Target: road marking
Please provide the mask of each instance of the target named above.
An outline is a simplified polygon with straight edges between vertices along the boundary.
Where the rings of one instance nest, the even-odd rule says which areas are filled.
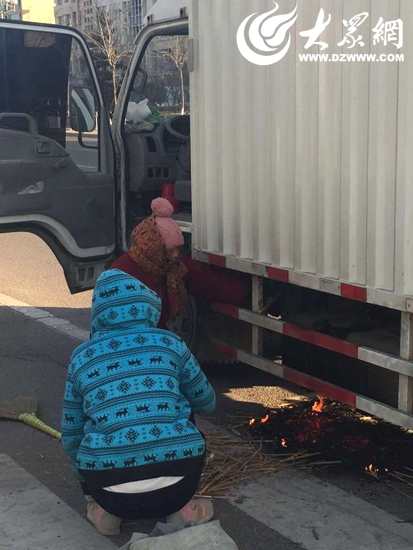
[[[119,547],[100,534],[84,519],[7,455],[0,455],[0,527],[1,539],[0,548],[6,547],[15,550],[40,549],[67,550],[77,550],[87,548],[87,550],[111,550]]]
[[[398,518],[371,504],[319,479],[302,473],[296,470],[285,470],[243,485],[238,491],[246,497],[244,502],[236,505],[240,510],[288,538],[309,550],[411,550],[413,546],[413,525],[401,522]]]
[[[48,312],[25,303],[4,294],[0,294],[0,304],[9,308],[31,319],[74,339],[83,342],[89,341],[90,337],[89,332],[74,325],[65,319],[56,317]]]
[[[259,477],[233,489],[235,493],[242,495],[246,499],[241,503],[230,502],[247,515],[264,524],[288,539],[300,545],[306,550],[411,550],[413,546],[413,524],[403,523],[400,519],[369,503],[315,477],[295,470],[282,470],[278,473]],[[233,434],[197,416],[196,424],[203,433],[218,433],[239,440]]]
[[[237,488],[237,492],[246,496],[243,503],[233,503],[238,509],[294,542],[300,544],[307,550],[411,550],[413,546],[413,525],[401,522],[398,518],[371,504],[317,478],[304,474],[297,470],[285,470],[247,483]],[[0,304],[65,335],[83,342],[89,340],[89,333],[66,320],[54,316],[48,312],[31,306],[6,295],[0,293]],[[200,428],[205,432],[217,430],[216,426],[199,419]],[[2,507],[3,501],[1,490],[3,484],[0,478],[0,533],[2,529]],[[0,473],[7,470],[8,477],[9,468],[3,469],[4,456],[0,455]],[[22,519],[18,524],[26,524]],[[17,523],[10,520],[10,524]]]

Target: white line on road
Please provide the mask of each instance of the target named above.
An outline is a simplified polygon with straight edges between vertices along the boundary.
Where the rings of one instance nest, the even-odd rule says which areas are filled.
[[[31,319],[74,339],[84,342],[90,339],[89,332],[74,325],[68,321],[54,316],[48,312],[25,303],[4,294],[0,294],[0,304],[9,308]]]
[[[381,509],[326,482],[295,469],[286,469],[270,475],[259,477],[236,488],[236,493],[242,495],[244,501],[232,503],[247,515],[253,518],[292,541],[300,545],[306,550],[411,550],[413,546],[413,524],[405,522]],[[219,433],[232,439],[239,440],[234,435],[202,418],[196,416],[196,423],[204,434]]]
[[[413,525],[401,521],[396,517],[371,504],[321,480],[296,470],[281,472],[257,479],[239,487],[237,491],[246,497],[243,503],[234,504],[242,511],[287,538],[303,546],[304,550],[411,550],[413,546]],[[48,312],[31,306],[6,295],[0,293],[0,304],[65,335],[83,342],[89,340],[89,333],[65,320],[54,316]]]
[[[307,550],[411,550],[413,546],[413,525],[401,522],[398,518],[371,504],[319,479],[295,470],[279,472],[244,485],[238,489],[247,499],[236,507],[284,536],[301,545]]]

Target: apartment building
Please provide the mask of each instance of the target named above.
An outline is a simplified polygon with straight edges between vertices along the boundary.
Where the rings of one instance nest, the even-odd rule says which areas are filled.
[[[7,0],[0,2],[0,19],[21,19],[20,10],[20,4],[19,0]]]
[[[76,28],[82,29],[81,21],[79,21],[79,14],[84,4],[86,4],[86,1],[74,0],[55,0],[55,19],[57,24],[63,25],[72,26]]]
[[[131,0],[130,13],[131,14],[130,19],[131,31],[136,34],[140,29],[145,22],[146,15],[152,7],[158,0]]]
[[[157,0],[55,0],[55,16],[56,23],[75,27],[84,32],[93,32],[96,19],[96,9],[100,7],[106,7],[123,13],[125,18],[125,27],[131,35],[135,36],[142,26],[146,13],[154,4]]]

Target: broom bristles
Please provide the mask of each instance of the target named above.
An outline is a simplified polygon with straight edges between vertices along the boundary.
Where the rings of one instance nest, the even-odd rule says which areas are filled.
[[[20,414],[25,413],[31,413],[35,414],[37,411],[37,402],[36,398],[32,397],[18,397],[10,399],[0,399],[0,418],[16,420]]]

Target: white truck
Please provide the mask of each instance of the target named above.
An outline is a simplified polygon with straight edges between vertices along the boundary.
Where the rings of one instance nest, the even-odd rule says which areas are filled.
[[[113,121],[109,121],[85,39],[73,28],[0,21],[0,231],[32,231],[47,242],[61,264],[72,293],[91,288],[100,272],[126,247],[131,228],[148,213],[151,199],[172,188],[182,210],[175,217],[191,239],[193,258],[252,276],[252,310],[212,303],[212,310],[221,317],[220,334],[230,327],[232,343],[213,340],[216,349],[235,359],[413,430],[413,154],[413,94],[413,6],[410,0],[278,0],[191,0],[157,0],[140,34],[123,84]],[[152,114],[143,121],[138,117],[148,103]],[[249,338],[236,340],[248,328]]]

